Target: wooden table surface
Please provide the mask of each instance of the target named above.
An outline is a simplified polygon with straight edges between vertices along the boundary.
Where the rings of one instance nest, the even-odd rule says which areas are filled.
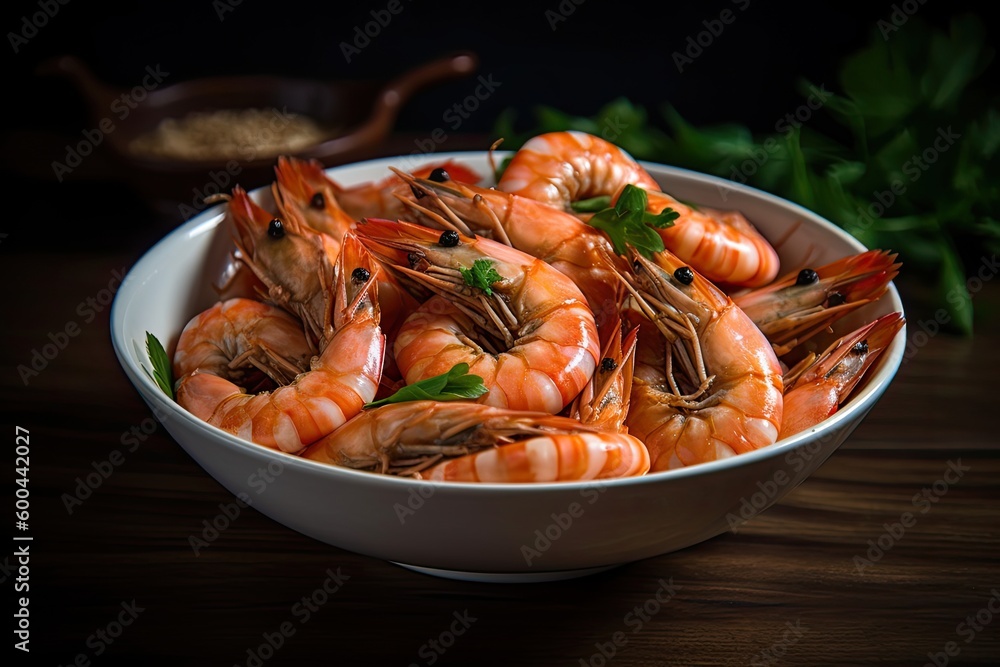
[[[916,338],[924,311],[909,312],[913,352],[882,400],[844,446],[806,482],[740,530],[684,550],[574,581],[527,585],[464,583],[433,578],[305,538],[253,510],[245,510],[198,556],[188,542],[232,498],[157,425],[113,357],[103,293],[163,230],[152,229],[117,243],[93,243],[87,250],[19,248],[16,229],[0,245],[7,306],[0,348],[0,392],[9,440],[7,462],[14,464],[14,426],[30,430],[30,530],[30,591],[13,594],[17,565],[13,540],[0,557],[0,580],[13,597],[30,596],[31,657],[62,665],[152,662],[217,665],[306,664],[706,665],[997,664],[1000,660],[1000,461],[994,424],[1000,353],[1000,284],[988,282],[975,296],[978,333],[970,339],[944,334]],[[25,383],[18,369],[71,323],[80,329],[44,368]],[[82,503],[65,504],[83,478],[110,458],[118,463]],[[329,570],[343,577],[341,589],[307,614],[296,604],[322,586]],[[663,580],[674,585],[674,596],[665,604],[652,604]],[[908,511],[916,521],[902,531],[892,526]],[[17,487],[6,480],[9,507]],[[282,624],[295,634],[277,640]]]

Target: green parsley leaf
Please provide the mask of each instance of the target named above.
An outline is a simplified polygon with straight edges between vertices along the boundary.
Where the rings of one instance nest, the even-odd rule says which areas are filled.
[[[147,331],[146,344],[146,349],[153,368],[152,374],[142,365],[144,371],[159,387],[167,396],[173,399],[173,384],[171,366],[169,358],[162,345],[154,335]]]
[[[469,366],[466,362],[455,365],[451,370],[446,373],[419,381],[413,384],[405,386],[389,397],[365,404],[364,409],[373,408],[388,404],[422,400],[450,401],[468,399],[474,399],[488,392],[481,376],[469,374]]]
[[[648,199],[646,192],[642,189],[630,184],[625,187],[614,207],[605,209],[595,214],[589,221],[590,225],[605,232],[608,236],[618,254],[625,255],[630,245],[646,257],[650,257],[654,253],[664,250],[662,238],[653,228],[665,228],[671,226],[679,214],[670,207],[656,214],[645,211]]]
[[[571,209],[575,212],[598,212],[610,206],[611,196],[604,195],[577,201],[571,203]]]
[[[487,296],[492,295],[491,285],[503,281],[503,277],[493,268],[493,262],[486,259],[476,259],[471,269],[458,268],[464,280],[467,285],[481,289]]]

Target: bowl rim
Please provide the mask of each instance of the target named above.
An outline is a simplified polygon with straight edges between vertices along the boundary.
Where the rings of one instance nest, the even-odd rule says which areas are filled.
[[[888,387],[902,363],[906,338],[906,323],[897,334],[860,390],[845,407],[818,424],[791,437],[743,454],[686,467],[624,478],[549,482],[443,482],[383,475],[315,461],[246,441],[203,421],[167,397],[128,354],[129,345],[136,342],[125,340],[125,319],[136,290],[154,274],[148,267],[167,245],[216,229],[224,220],[224,204],[217,204],[200,213],[159,239],[130,268],[116,294],[110,311],[112,344],[120,364],[147,403],[152,399],[160,406],[153,414],[163,423],[162,413],[168,413],[170,419],[180,418],[205,431],[218,444],[239,449],[244,453],[262,458],[279,454],[283,465],[289,464],[308,474],[343,476],[347,480],[400,487],[433,484],[436,492],[443,490],[465,491],[478,488],[473,493],[558,493],[594,488],[628,487],[662,483],[675,479],[716,473],[786,455],[814,441],[824,441],[824,434],[834,438],[840,427],[867,413]],[[693,179],[763,200],[767,204],[783,207],[836,235],[860,253],[868,249],[858,240],[820,215],[800,205],[762,190],[724,178],[684,168],[640,160],[642,166],[670,177]],[[325,169],[328,175],[335,176],[340,172],[394,165],[402,161],[442,162],[451,159],[483,159],[489,151],[452,151],[417,155],[412,154],[370,159]],[[901,313],[905,312],[895,284],[891,282],[884,297]],[[502,160],[513,151],[494,151],[493,155]],[[268,185],[249,192],[254,196],[268,189]]]

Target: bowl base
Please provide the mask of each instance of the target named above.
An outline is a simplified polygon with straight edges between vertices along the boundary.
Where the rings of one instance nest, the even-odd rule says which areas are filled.
[[[462,581],[493,583],[534,583],[558,581],[583,577],[606,571],[621,566],[619,564],[590,568],[556,571],[526,572],[494,573],[441,569],[412,565],[400,562],[390,561],[399,566],[413,571],[437,577]]]

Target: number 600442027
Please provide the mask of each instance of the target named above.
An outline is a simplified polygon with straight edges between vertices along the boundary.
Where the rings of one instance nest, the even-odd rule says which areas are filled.
[[[15,437],[16,469],[17,477],[16,482],[21,488],[16,490],[17,499],[16,504],[17,509],[23,511],[18,513],[18,519],[25,521],[27,517],[22,518],[20,514],[27,514],[28,504],[27,498],[28,494],[29,450],[29,430],[16,425]]]

